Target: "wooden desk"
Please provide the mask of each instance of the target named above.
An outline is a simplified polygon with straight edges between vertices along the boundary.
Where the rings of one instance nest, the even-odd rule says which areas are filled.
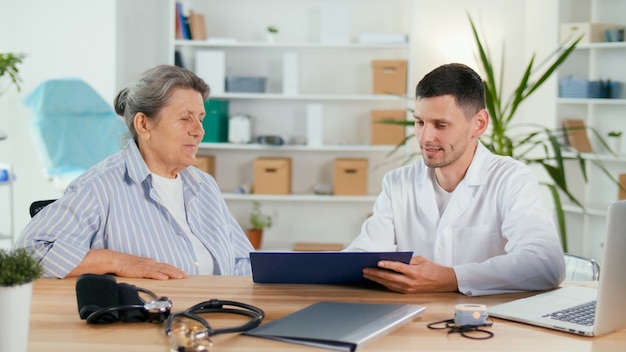
[[[266,312],[265,322],[276,319],[319,301],[336,301],[382,303],[408,303],[425,305],[427,309],[422,317],[364,346],[361,351],[587,351],[626,351],[626,329],[601,337],[588,338],[496,319],[491,330],[496,335],[490,340],[470,340],[455,334],[448,335],[444,330],[432,330],[427,328],[427,323],[453,318],[454,304],[473,303],[490,305],[530,295],[525,293],[478,297],[468,297],[458,294],[422,294],[408,295],[373,289],[342,286],[316,285],[281,285],[253,284],[250,277],[195,276],[180,280],[161,281],[118,278],[118,282],[129,283],[152,290],[159,296],[167,296],[174,302],[174,311],[182,310],[198,302],[214,298],[240,301],[258,306]],[[150,323],[120,323],[109,325],[89,325],[79,318],[76,299],[74,279],[39,279],[34,285],[31,313],[28,350],[32,352],[113,351],[169,351],[170,342],[164,333],[164,326]],[[234,334],[214,336],[212,351],[324,351],[315,348]],[[239,324],[244,320],[230,315],[204,315],[213,327]]]

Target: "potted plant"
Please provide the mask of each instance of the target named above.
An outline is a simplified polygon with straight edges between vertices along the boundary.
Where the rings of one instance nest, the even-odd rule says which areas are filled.
[[[4,53],[0,53],[0,95],[2,95],[5,91],[9,89],[11,85],[15,85],[19,93],[20,89],[20,85],[19,84],[21,81],[19,74],[18,64],[21,64],[25,56],[24,54]],[[4,140],[7,136],[4,131],[0,130],[0,140]],[[8,83],[5,83],[5,75],[9,77]]]
[[[272,217],[263,213],[261,207],[261,203],[257,201],[253,201],[253,209],[249,216],[250,227],[247,232],[248,237],[251,243],[255,249],[259,249],[261,245],[263,234],[264,229],[271,228],[272,224]]]
[[[0,53],[0,95],[2,95],[11,85],[15,85],[19,93],[20,87],[21,77],[19,76],[19,72],[18,65],[21,64],[26,55],[18,53]],[[10,80],[8,83],[4,83],[4,78],[6,74]]]
[[[267,30],[267,39],[268,43],[274,43],[276,35],[277,35],[279,31],[277,27],[273,25],[271,25],[266,28]]]
[[[609,131],[607,134],[609,142],[610,149],[615,155],[620,154],[621,142],[622,131]]]
[[[19,249],[12,251],[4,249],[0,249],[0,313],[0,351],[27,351],[28,333],[32,292],[32,283],[43,274],[42,269],[37,261],[24,249]]]

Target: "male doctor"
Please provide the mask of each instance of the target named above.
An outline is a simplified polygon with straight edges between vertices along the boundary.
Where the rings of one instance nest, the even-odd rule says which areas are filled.
[[[484,86],[481,77],[466,65],[453,63],[441,66],[427,74],[417,85],[414,114],[416,135],[424,159],[391,171],[383,178],[382,191],[374,205],[373,214],[362,226],[360,234],[345,250],[350,251],[413,251],[414,255],[409,264],[391,261],[380,261],[377,268],[363,268],[364,277],[379,283],[394,291],[407,293],[459,291],[467,295],[483,295],[525,290],[543,290],[552,288],[561,283],[565,275],[564,257],[551,214],[542,202],[536,177],[524,164],[511,158],[495,155],[478,141],[488,127],[489,115],[485,108]]]

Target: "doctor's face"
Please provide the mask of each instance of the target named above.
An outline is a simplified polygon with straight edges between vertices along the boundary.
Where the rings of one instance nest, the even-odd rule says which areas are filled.
[[[484,110],[474,115],[471,119],[467,119],[463,110],[457,106],[455,98],[451,95],[440,96],[416,99],[414,114],[415,122],[415,134],[420,146],[425,164],[432,168],[443,168],[456,165],[461,168],[468,167],[473,157],[476,145],[476,141],[486,126],[485,116],[481,116]]]

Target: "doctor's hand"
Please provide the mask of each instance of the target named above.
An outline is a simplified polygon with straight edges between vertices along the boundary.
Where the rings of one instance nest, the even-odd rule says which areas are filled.
[[[383,260],[378,262],[378,268],[363,268],[363,277],[381,284],[393,291],[405,293],[446,292],[456,291],[458,286],[454,270],[450,267],[439,265],[420,256],[412,257],[409,265],[401,262]]]

